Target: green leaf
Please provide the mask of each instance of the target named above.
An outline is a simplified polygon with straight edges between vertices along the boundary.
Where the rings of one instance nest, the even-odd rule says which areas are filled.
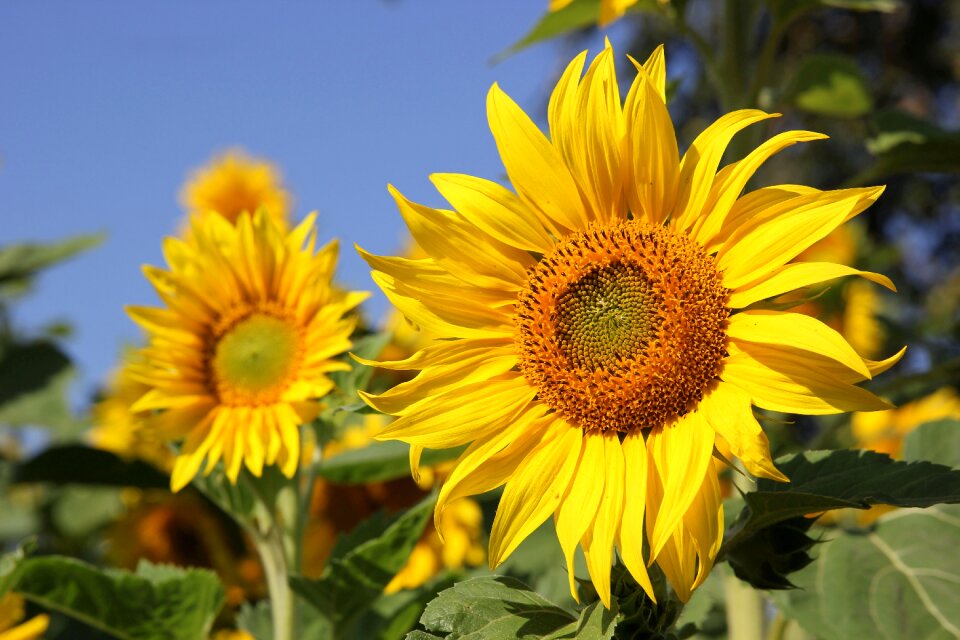
[[[535,639],[562,630],[576,629],[579,622],[575,616],[542,597],[518,580],[504,576],[486,576],[467,580],[441,592],[438,597],[428,604],[420,621],[428,632],[461,640],[479,640],[499,638]],[[558,637],[577,637],[573,636],[553,636]]]
[[[799,590],[778,593],[776,600],[786,615],[796,620],[809,632],[825,640],[846,640],[852,638],[910,638],[943,639],[960,637],[960,555],[956,552],[960,541],[960,506],[942,506],[931,509],[898,511],[881,518],[871,532],[861,533],[836,531],[834,538],[820,545],[818,561],[794,576]]]
[[[831,7],[863,12],[876,11],[889,13],[896,10],[902,3],[898,0],[766,0],[772,12],[775,20],[789,22],[814,9]]]
[[[330,377],[336,385],[337,394],[342,398],[337,408],[352,406],[359,401],[357,391],[366,389],[373,372],[373,367],[362,364],[347,356],[345,360],[352,368],[348,371],[331,372]],[[392,338],[391,333],[383,333],[371,334],[358,338],[354,338],[350,353],[358,357],[369,360],[373,360],[377,358]]]
[[[786,98],[797,107],[814,114],[842,118],[850,118],[862,116],[870,111],[873,105],[866,80],[854,61],[846,57],[829,54],[815,54],[804,59],[786,90]]]
[[[69,360],[54,343],[46,341],[36,341],[31,343],[10,344],[0,354],[0,423],[15,426],[35,426],[52,427],[64,436],[73,435],[81,428],[81,423],[72,415],[67,398],[68,387],[75,376]]]
[[[871,127],[875,133],[866,143],[867,148],[875,157],[875,163],[858,178],[858,183],[865,184],[885,175],[917,171],[951,173],[960,172],[960,133],[943,130],[935,124],[898,111],[885,110],[875,114],[871,121]]]
[[[333,482],[344,484],[359,484],[384,481],[409,476],[409,445],[398,441],[377,442],[361,448],[349,450],[320,462],[317,467],[317,475]],[[422,466],[430,466],[454,459],[462,452],[463,448],[439,450],[425,450],[421,459]]]
[[[905,436],[902,457],[906,460],[926,460],[955,468],[960,467],[960,420],[954,419],[944,419],[923,424]]]
[[[805,451],[778,459],[776,465],[791,481],[786,484],[760,478],[757,490],[744,495],[745,506],[731,532],[735,536],[749,535],[767,526],[795,517],[838,508],[853,508],[864,509],[872,505],[881,504],[905,507],[925,507],[937,504],[960,502],[960,473],[942,465],[921,461],[911,462],[895,460],[884,454],[864,450]]]
[[[30,278],[38,271],[70,258],[79,253],[90,249],[100,244],[106,237],[102,234],[76,236],[63,241],[48,244],[26,243],[6,246],[0,249],[0,289],[6,284]]]
[[[546,12],[540,20],[525,36],[495,57],[494,61],[499,62],[516,53],[534,44],[550,39],[555,38],[576,30],[595,26],[599,18],[600,0],[575,0],[561,10],[553,12]]]
[[[895,461],[885,455],[870,451],[840,450],[807,452],[778,459],[777,466],[792,482],[784,484],[760,478],[757,491],[744,494],[744,507],[734,524],[726,533],[720,557],[729,560],[735,569],[746,567],[745,579],[765,588],[774,588],[762,579],[766,568],[778,569],[777,578],[802,565],[808,547],[803,530],[798,532],[798,517],[837,508],[866,508],[871,505],[882,504],[905,507],[925,507],[937,504],[960,502],[960,473],[942,465],[921,461],[917,462]],[[767,561],[767,565],[758,565],[753,556],[759,556]]]
[[[103,571],[89,564],[71,558],[48,556],[24,559],[19,564],[7,586],[38,605],[74,618],[124,640],[202,640],[206,637],[224,599],[223,590],[214,573],[205,570],[155,566],[142,560],[135,573],[113,570]]]
[[[606,609],[601,602],[595,601],[580,612],[579,619],[545,636],[541,640],[611,640],[614,636],[618,620],[617,602],[614,598],[611,603],[611,609]]]
[[[321,577],[316,580],[299,577],[291,578],[291,587],[338,628],[347,624],[370,607],[398,571],[405,565],[414,546],[419,539],[432,512],[435,499],[432,495],[390,521],[380,520],[381,531],[375,537],[370,529],[365,529],[359,540],[338,546],[336,555],[331,556]]]
[[[72,484],[165,489],[169,488],[169,478],[150,464],[137,460],[127,461],[110,452],[81,445],[65,445],[47,449],[35,457],[16,466],[13,473],[12,483],[33,483]]]
[[[364,615],[357,618],[355,623],[343,636],[351,638],[385,640],[401,640],[413,630],[429,601],[436,597],[438,591],[452,587],[454,583],[454,577],[448,572],[443,572],[441,575],[414,589],[405,589],[393,594],[381,596]]]

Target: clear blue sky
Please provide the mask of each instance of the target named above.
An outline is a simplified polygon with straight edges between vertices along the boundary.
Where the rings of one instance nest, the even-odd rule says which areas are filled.
[[[81,371],[80,393],[86,395],[110,370],[123,343],[137,339],[138,331],[122,310],[124,304],[152,304],[157,300],[140,271],[141,263],[162,264],[161,238],[176,231],[182,215],[176,197],[187,174],[222,149],[238,145],[278,163],[296,199],[296,217],[318,209],[321,235],[342,239],[339,281],[353,288],[372,289],[368,271],[351,246],[356,242],[375,253],[395,253],[405,237],[401,219],[385,188],[389,181],[414,200],[440,205],[427,174],[439,171],[462,172],[499,180],[503,173],[485,118],[485,94],[495,80],[537,119],[543,119],[544,97],[567,54],[555,43],[537,46],[492,66],[490,58],[521,37],[543,13],[548,0],[330,0],[275,3],[225,0],[142,2],[61,0],[57,2],[5,2],[0,8],[0,245],[24,240],[45,241],[98,230],[108,232],[106,245],[42,276],[36,292],[18,307],[15,319],[24,330],[64,317],[77,329],[66,345]],[[381,294],[366,306],[375,321],[387,307]]]

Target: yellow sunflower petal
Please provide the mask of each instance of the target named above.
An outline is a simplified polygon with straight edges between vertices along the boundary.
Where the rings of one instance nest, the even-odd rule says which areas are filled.
[[[563,423],[553,423],[541,443],[530,455],[526,463],[518,469],[507,483],[496,514],[490,537],[489,559],[491,568],[498,566],[531,533],[556,509],[576,468],[577,459],[576,452],[580,450],[582,435],[580,429],[573,429]]]
[[[478,382],[461,386],[436,397],[433,402],[416,413],[400,417],[378,435],[377,439],[398,439],[408,443],[436,449],[450,448],[459,446],[492,431],[521,412],[534,397],[535,391],[521,378],[516,377],[504,380]]]
[[[738,343],[745,342],[785,346],[822,355],[837,361],[868,379],[871,375],[863,360],[840,333],[813,317],[797,313],[760,310],[741,312],[730,317],[727,333],[730,339]]]
[[[429,177],[440,193],[465,219],[501,242],[521,250],[545,253],[552,247],[552,239],[540,221],[530,213],[517,196],[499,184],[467,175],[453,174],[434,174]]]
[[[696,578],[690,587],[692,591],[704,581],[712,568],[723,539],[723,506],[717,474],[711,467],[705,475],[700,488],[690,508],[684,516],[684,528],[689,534],[697,555],[697,571]]]
[[[699,412],[694,411],[678,419],[676,423],[665,427],[658,432],[651,432],[648,439],[649,462],[659,475],[663,488],[663,500],[655,517],[655,522],[650,541],[652,557],[656,557],[671,536],[695,497],[699,487],[699,482],[690,482],[689,478],[702,478],[708,468],[714,446],[714,433]]]
[[[578,457],[577,470],[555,514],[556,529],[561,548],[566,560],[568,578],[571,594],[579,603],[574,572],[574,561],[576,548],[589,527],[599,505],[603,492],[605,474],[604,467],[604,440],[599,434],[588,433],[584,435],[581,451],[571,453],[574,457]]]
[[[637,66],[638,74],[627,96],[624,108],[627,134],[625,139],[626,167],[626,188],[630,209],[635,215],[658,225],[665,220],[673,208],[677,193],[679,170],[679,153],[674,129],[662,97],[657,90],[657,81],[651,78],[642,67]]]
[[[773,464],[768,439],[753,414],[750,396],[744,391],[733,385],[722,382],[713,390],[705,395],[697,410],[704,416],[708,423],[729,446],[732,453],[741,460],[748,471],[755,476],[785,482],[789,480]]]
[[[642,66],[644,70],[652,81],[652,85],[659,95],[661,102],[666,103],[666,69],[664,45],[661,44],[656,47]]]
[[[718,173],[706,203],[694,228],[693,236],[702,244],[708,244],[723,227],[723,223],[741,192],[760,166],[776,153],[797,143],[826,139],[827,135],[806,131],[787,131],[773,137],[758,147],[743,159],[726,167]]]
[[[771,208],[768,219],[756,226],[748,226],[734,234],[720,250],[717,257],[717,265],[724,273],[724,285],[735,290],[764,276],[786,263],[862,210],[880,196],[884,188],[864,188],[818,193],[790,199]]]
[[[489,124],[508,175],[519,196],[547,227],[559,235],[566,230],[581,228],[587,224],[588,218],[574,180],[557,150],[513,100],[494,84],[488,94],[487,107]]]
[[[701,213],[709,195],[714,176],[728,144],[735,134],[750,125],[778,115],[756,110],[740,110],[722,116],[705,130],[693,141],[680,162],[679,173],[678,195],[673,214],[673,225],[679,230],[685,231],[691,227]]]
[[[774,346],[744,343],[735,351],[731,348],[731,354],[725,361],[721,378],[747,392],[755,405],[769,410],[812,415],[834,414],[849,411],[870,411],[891,409],[891,405],[866,390],[831,376],[816,368],[818,361],[815,353],[808,358],[806,353],[798,350]]]
[[[844,265],[825,262],[798,262],[784,265],[775,270],[767,277],[752,285],[745,286],[731,293],[729,303],[732,309],[742,308],[759,301],[767,299],[804,287],[847,276],[860,276],[896,292],[896,287],[888,277],[877,273],[858,270]]]
[[[603,495],[584,543],[584,552],[587,566],[593,583],[601,600],[608,609],[610,605],[610,575],[613,544],[621,522],[624,504],[625,465],[618,433],[611,431],[607,431],[594,437],[602,440],[604,463],[602,472],[605,477],[603,488]],[[585,512],[581,517],[588,516],[590,512]]]
[[[625,465],[625,479],[624,508],[618,535],[618,543],[624,563],[633,577],[655,603],[656,599],[643,556],[644,513],[646,508],[648,467],[646,446],[642,433],[626,434],[622,444],[622,449]]]

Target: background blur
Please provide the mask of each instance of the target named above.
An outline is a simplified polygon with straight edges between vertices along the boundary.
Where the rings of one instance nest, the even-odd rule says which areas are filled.
[[[125,304],[154,304],[154,293],[140,271],[141,264],[162,265],[161,237],[177,232],[184,216],[177,197],[188,175],[222,151],[237,146],[277,164],[294,199],[295,218],[318,209],[321,237],[341,239],[340,281],[353,289],[373,289],[368,270],[353,249],[354,242],[375,253],[397,252],[406,242],[404,226],[385,187],[389,182],[423,203],[441,203],[427,178],[430,172],[461,172],[498,179],[503,171],[486,123],[485,94],[495,80],[535,114],[561,62],[556,43],[534,47],[494,65],[491,58],[519,39],[545,11],[545,3],[512,1],[289,2],[281,9],[264,2],[217,0],[197,3],[184,0],[146,5],[114,2],[3,3],[0,13],[0,153],[0,245],[28,240],[49,241],[80,233],[107,232],[104,245],[44,274],[35,291],[14,309],[17,326],[36,327],[67,318],[75,331],[65,345],[82,375],[75,402],[89,395],[112,367],[123,344],[136,340],[138,330],[122,311]],[[366,305],[371,317],[380,317],[388,305],[380,293]]]

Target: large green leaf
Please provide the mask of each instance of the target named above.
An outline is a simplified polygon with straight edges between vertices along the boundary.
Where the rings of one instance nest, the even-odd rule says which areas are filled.
[[[498,638],[515,638],[519,640],[541,638],[562,630],[566,632],[576,629],[577,617],[542,597],[518,580],[503,576],[486,576],[466,580],[442,592],[426,608],[420,621],[427,631],[440,637],[450,637],[459,640],[482,640]],[[411,633],[407,638],[418,637]],[[576,637],[569,635],[553,637]]]
[[[105,236],[101,234],[76,236],[63,241],[48,244],[26,243],[11,245],[0,248],[0,290],[3,285],[32,277],[37,271],[55,264],[96,246],[102,242]]]
[[[376,516],[376,526],[365,526],[350,539],[337,545],[320,578],[315,580],[299,577],[291,578],[291,585],[296,592],[338,627],[345,626],[370,607],[393,577],[405,564],[413,547],[419,539],[432,512],[435,496],[431,496],[397,517],[389,520]]]
[[[955,468],[960,467],[960,420],[954,419],[945,419],[922,424],[905,437],[902,456],[906,460],[926,460]]]
[[[921,638],[932,640],[960,637],[960,552],[960,506],[950,505],[924,510],[901,510],[881,518],[873,530],[865,533],[836,532],[834,537],[818,546],[819,556],[816,562],[793,577],[799,589],[777,594],[777,602],[787,616],[796,620],[808,631],[825,640],[847,640],[853,638]]]
[[[344,484],[358,484],[383,481],[409,476],[409,445],[398,441],[374,442],[366,447],[350,450],[319,462],[316,471],[317,475],[331,481]],[[462,448],[440,450],[425,450],[420,462],[424,466],[430,466],[454,459],[462,452]]]
[[[870,111],[873,105],[866,80],[854,61],[846,57],[829,54],[815,54],[804,59],[786,90],[786,98],[800,109],[819,115],[846,118],[862,116]]]
[[[779,459],[776,464],[792,482],[782,483],[760,479],[757,490],[744,495],[744,508],[727,532],[720,556],[730,562],[738,576],[762,588],[782,588],[791,584],[784,579],[787,574],[804,566],[808,560],[806,553],[812,544],[805,534],[810,525],[800,518],[806,515],[839,508],[864,508],[878,504],[906,507],[925,507],[937,504],[960,502],[960,472],[945,466],[923,461],[894,461],[885,455],[870,451],[842,450],[807,452]]]
[[[111,486],[124,486],[165,489],[169,487],[169,478],[153,466],[138,460],[127,461],[110,452],[81,445],[65,445],[47,449],[33,458],[15,467],[12,480],[13,483],[37,483],[72,484]]]
[[[135,573],[113,570],[103,571],[89,564],[70,558],[49,556],[21,559],[7,576],[0,576],[0,591],[14,590],[39,606],[70,616],[123,640],[202,640],[206,637],[224,599],[223,589],[213,572],[196,569],[186,570],[168,566],[158,566],[142,561]]]

